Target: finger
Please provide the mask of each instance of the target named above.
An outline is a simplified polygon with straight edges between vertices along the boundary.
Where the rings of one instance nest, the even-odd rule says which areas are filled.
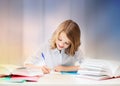
[[[44,72],[45,73],[50,73],[50,69],[46,66],[43,66],[42,69]]]
[[[43,67],[41,68],[44,74],[50,73]]]
[[[54,68],[55,73],[56,72],[59,72],[57,68]]]
[[[44,66],[45,69],[49,72],[50,72],[50,68],[46,66]]]

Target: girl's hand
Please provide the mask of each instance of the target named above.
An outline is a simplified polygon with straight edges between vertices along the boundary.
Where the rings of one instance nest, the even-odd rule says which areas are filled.
[[[32,64],[25,64],[24,66],[28,68],[30,68],[41,69],[44,74],[46,74],[50,73],[50,68],[45,65],[46,66],[36,66]]]
[[[54,71],[59,72],[64,70],[64,66],[56,66],[54,69]]]
[[[58,72],[65,71],[78,71],[80,68],[80,66],[56,66],[54,69],[54,71]]]
[[[41,68],[44,74],[46,74],[50,73],[50,68],[49,68],[46,66],[42,66]]]

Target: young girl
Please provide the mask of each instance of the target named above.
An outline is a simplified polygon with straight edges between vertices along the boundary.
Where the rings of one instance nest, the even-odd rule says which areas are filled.
[[[81,44],[80,39],[81,34],[80,29],[77,23],[76,23],[72,20],[67,20],[65,21],[59,25],[57,29],[53,34],[53,35],[49,44],[46,44],[39,49],[36,54],[32,56],[28,59],[25,62],[25,66],[29,67],[38,68],[42,70],[43,72],[43,73],[47,74],[45,73],[50,73],[51,70],[58,71],[56,72],[65,71],[76,71],[80,69],[81,68],[77,65],[76,64],[75,66],[76,62],[80,62],[81,61],[83,57],[81,52],[79,48],[80,44]]]

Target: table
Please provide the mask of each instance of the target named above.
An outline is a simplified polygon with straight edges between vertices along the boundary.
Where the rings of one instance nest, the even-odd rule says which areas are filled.
[[[0,86],[120,86],[120,78],[105,80],[99,81],[87,79],[79,78],[73,75],[69,75],[55,74],[46,74],[46,75],[40,78],[38,82],[32,82],[18,83],[3,82],[0,82]]]

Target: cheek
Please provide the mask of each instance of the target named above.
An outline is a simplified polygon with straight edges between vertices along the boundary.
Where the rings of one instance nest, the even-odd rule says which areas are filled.
[[[64,48],[68,48],[69,46],[70,45],[65,45]]]
[[[58,48],[59,42],[59,41],[56,41],[56,45]]]

